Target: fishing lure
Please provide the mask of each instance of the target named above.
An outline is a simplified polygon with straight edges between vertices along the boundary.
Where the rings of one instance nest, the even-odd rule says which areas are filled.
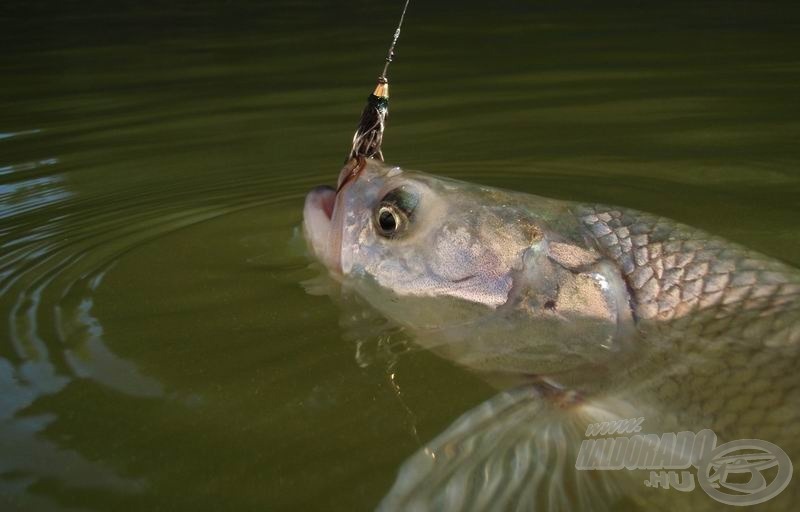
[[[383,161],[384,160],[381,148],[386,119],[388,115],[389,97],[389,84],[387,76],[388,68],[394,57],[394,49],[400,35],[402,24],[410,0],[406,0],[402,11],[401,16],[386,57],[384,67],[374,90],[367,98],[367,103],[363,109],[360,121],[353,138],[352,147],[346,160],[358,159],[358,157],[371,158]]]

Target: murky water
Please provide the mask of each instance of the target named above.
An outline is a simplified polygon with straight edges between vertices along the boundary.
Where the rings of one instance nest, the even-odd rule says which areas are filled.
[[[494,392],[480,380],[422,351],[387,358],[386,340],[351,331],[330,299],[308,294],[299,283],[314,276],[298,235],[304,193],[314,185],[334,181],[365,98],[372,86],[399,9],[398,2],[180,2],[166,8],[155,2],[7,2],[0,9],[0,106],[0,500],[3,510],[281,509],[363,510],[373,507],[388,488],[401,461],[462,413]],[[796,2],[685,2],[662,5],[554,2],[477,4],[412,2],[392,73],[392,112],[384,149],[389,160],[407,167],[560,198],[603,201],[657,212],[704,228],[800,265],[800,120],[800,9]]]

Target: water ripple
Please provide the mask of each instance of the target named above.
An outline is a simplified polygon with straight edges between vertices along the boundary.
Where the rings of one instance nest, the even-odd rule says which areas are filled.
[[[249,179],[232,181],[226,175],[214,175],[201,179],[182,178],[113,189],[107,187],[87,193],[72,185],[73,174],[64,168],[58,156],[0,166],[0,311],[6,312],[0,323],[6,341],[0,342],[0,450],[4,455],[0,467],[0,493],[15,495],[19,503],[50,508],[53,504],[29,491],[41,478],[54,478],[67,486],[92,486],[134,492],[146,484],[141,479],[122,476],[113,469],[92,461],[41,436],[56,417],[52,414],[33,416],[25,413],[38,399],[59,393],[78,380],[86,380],[131,397],[191,400],[177,396],[155,378],[141,371],[134,362],[118,355],[106,341],[104,327],[94,311],[96,292],[118,261],[145,244],[183,228],[249,208],[292,197],[298,198],[318,180],[312,176],[253,174]],[[21,135],[37,136],[39,130],[0,134],[8,145]]]

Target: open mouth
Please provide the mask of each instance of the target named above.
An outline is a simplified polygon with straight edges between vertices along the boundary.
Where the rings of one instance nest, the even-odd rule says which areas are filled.
[[[333,234],[333,217],[337,195],[336,190],[328,186],[321,186],[313,189],[306,196],[303,215],[304,219],[304,230],[309,246],[315,257],[328,267],[332,269],[337,269],[339,264],[337,254],[338,250],[336,246],[341,234]]]
[[[335,219],[337,197],[344,193],[344,189],[351,183],[356,180],[366,164],[365,158],[361,157],[349,160],[340,172],[336,189],[328,186],[320,186],[311,190],[306,197],[304,208],[304,231],[311,250],[317,258],[331,270],[340,271],[341,231],[341,214]]]
[[[336,200],[336,192],[331,186],[321,186],[312,190],[310,194],[315,194],[314,199],[317,207],[324,213],[328,220],[332,219],[334,209]]]

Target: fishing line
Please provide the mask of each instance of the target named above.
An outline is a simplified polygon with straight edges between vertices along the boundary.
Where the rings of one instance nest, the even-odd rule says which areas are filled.
[[[388,115],[389,93],[389,87],[387,75],[389,64],[393,61],[395,47],[399,38],[404,19],[410,0],[405,0],[399,21],[388,50],[383,69],[373,92],[367,99],[367,103],[363,110],[359,124],[353,138],[351,149],[346,160],[362,157],[384,160],[381,148],[386,119]]]
[[[399,38],[401,31],[402,24],[409,4],[410,0],[406,0],[402,11],[398,25],[394,33],[393,39],[388,51],[385,64],[382,72],[379,78],[379,82],[381,81],[388,82],[386,75],[389,65],[392,61],[394,56],[394,49]]]

